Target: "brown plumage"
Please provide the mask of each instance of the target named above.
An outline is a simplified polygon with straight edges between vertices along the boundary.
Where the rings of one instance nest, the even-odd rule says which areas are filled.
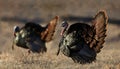
[[[50,22],[46,27],[45,32],[44,30],[41,34],[41,39],[47,41],[45,42],[50,42],[48,41],[52,40],[52,37],[55,31],[56,26],[58,21],[58,16],[57,16],[52,20]]]
[[[97,41],[94,40],[91,42],[90,47],[94,47],[94,49],[96,52],[100,52],[100,50],[103,46],[103,43],[106,41],[104,40],[106,36],[106,31],[107,29],[106,28],[108,20],[108,16],[107,16],[105,11],[102,11],[100,12],[96,15],[94,19],[95,19],[93,22],[93,26],[95,34],[94,37],[96,40]]]
[[[14,48],[14,44],[16,44],[16,46],[24,48],[29,49],[29,51],[40,53],[38,52],[46,52],[47,49],[45,45],[45,42],[48,42],[52,40],[53,35],[55,31],[56,26],[58,22],[58,18],[60,17],[56,16],[55,18],[50,21],[50,23],[48,23],[46,27],[42,27],[41,25],[31,22],[26,23],[24,27],[23,25],[23,27],[19,29],[19,27],[17,26],[15,26],[14,31],[14,39],[12,48]]]
[[[66,32],[62,32],[62,38],[59,44],[59,47],[57,55],[59,54],[59,50],[60,51],[65,55],[72,58],[73,60],[74,61],[80,63],[89,63],[95,60],[96,58],[97,53],[100,52],[100,51],[103,46],[104,41],[105,43],[106,32],[106,28],[108,20],[108,18],[105,11],[99,11],[96,16],[95,15],[93,22],[92,20],[92,25],[90,25],[83,23],[77,23],[70,25],[70,26],[67,31],[67,29],[66,29],[68,25],[69,24],[65,21],[63,24],[63,27],[65,27],[65,29],[62,29]]]

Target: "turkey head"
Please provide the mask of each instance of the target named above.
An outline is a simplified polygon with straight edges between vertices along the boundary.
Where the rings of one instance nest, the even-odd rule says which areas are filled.
[[[25,26],[24,26],[21,28],[20,28],[17,26],[14,27],[14,37],[13,42],[12,49],[14,49],[14,44],[19,47],[26,48],[24,49],[29,49],[28,53],[29,52],[31,51],[37,53],[43,52],[42,53],[47,51],[47,47],[46,49],[45,43],[51,41],[55,31],[56,26],[58,22],[58,18],[60,17],[57,16],[49,22],[45,27],[43,27],[40,25],[36,23],[30,22],[26,23]]]
[[[105,11],[102,10],[101,12],[100,10],[94,18],[92,22],[91,20],[92,25],[90,25],[86,23],[75,23],[71,25],[70,25],[68,29],[65,29],[69,26],[68,25],[67,21],[65,21],[62,23],[62,27],[64,27],[64,29],[63,29],[61,33],[62,33],[62,37],[60,42],[59,44],[59,48],[57,54],[58,55],[60,51],[66,56],[70,57],[75,62],[83,64],[86,63],[90,63],[94,61],[95,59],[96,61],[97,52],[98,54],[103,46],[104,41],[105,43],[106,32],[106,28],[108,20],[108,18]],[[64,26],[63,25],[64,23]]]

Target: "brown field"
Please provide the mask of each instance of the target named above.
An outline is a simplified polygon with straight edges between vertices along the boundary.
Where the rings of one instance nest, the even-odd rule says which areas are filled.
[[[67,1],[63,0],[0,0],[0,69],[120,69],[120,1],[118,0],[65,0]],[[90,64],[85,64],[83,65],[75,63],[69,58],[60,53],[60,55],[58,56],[56,56],[56,52],[57,50],[60,37],[59,35],[60,29],[60,23],[65,17],[68,18],[68,19],[70,23],[74,22],[78,22],[82,21],[89,22],[93,17],[100,9],[102,9],[106,10],[109,18],[109,22],[107,28],[107,36],[106,41],[102,50],[97,56],[97,60],[94,62]],[[37,54],[31,53],[29,56],[26,49],[19,48],[15,46],[15,50],[12,51],[11,44],[12,46],[13,32],[13,27],[16,25],[23,26],[25,22],[30,21],[36,22],[41,24],[44,25],[47,23],[56,15],[59,15],[61,18],[57,28],[56,32],[54,36],[54,40],[48,43],[46,43],[47,47],[47,53],[41,54]]]

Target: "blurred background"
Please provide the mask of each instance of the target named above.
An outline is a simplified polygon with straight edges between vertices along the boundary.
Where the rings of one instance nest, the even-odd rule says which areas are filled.
[[[81,68],[88,69],[119,69],[120,67],[120,0],[0,0],[0,68],[3,69],[14,69],[12,68],[19,69],[44,69],[77,69]],[[90,22],[99,10],[106,10],[107,13],[109,18],[108,23],[109,21],[107,28],[107,36],[106,41],[102,50],[98,55],[97,57],[97,61],[93,63],[84,65],[74,63],[71,59],[61,54],[58,56],[55,55],[59,41],[60,38],[58,37],[59,35],[60,28],[59,26],[61,21],[65,19],[66,19],[70,22],[68,23],[81,22]],[[21,27],[25,24],[23,23],[25,23],[30,21],[38,23],[42,25],[46,25],[50,20],[56,16],[56,15],[60,16],[60,21],[57,28],[55,36],[53,41],[46,44],[48,48],[49,54],[48,52],[44,54],[40,55],[41,54],[33,54],[26,56],[27,52],[27,50],[16,47],[14,48],[16,48],[13,52],[11,49],[12,42],[13,36],[13,28],[16,24],[17,25]]]

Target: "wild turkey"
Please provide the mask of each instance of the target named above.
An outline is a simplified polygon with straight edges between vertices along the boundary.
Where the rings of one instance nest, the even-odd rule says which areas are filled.
[[[52,37],[55,31],[56,26],[58,21],[58,16],[57,16],[52,20],[51,20],[49,24],[45,27],[43,27],[40,25],[36,23],[30,22],[26,23],[25,26],[24,26],[21,28],[20,28],[17,26],[14,27],[14,38],[12,47],[14,50],[14,44],[16,44],[16,46],[21,47],[27,49],[29,49],[28,53],[29,51],[30,53],[30,51],[39,53],[40,52],[46,52],[47,48],[46,50],[45,42],[48,42],[52,40]]]
[[[62,38],[59,44],[59,48],[57,54],[58,56],[60,50],[65,56],[71,57],[73,61],[79,63],[83,64],[86,63],[90,63],[94,61],[95,59],[96,61],[97,52],[98,54],[103,46],[104,41],[105,43],[106,31],[107,29],[106,28],[108,20],[108,18],[105,11],[99,11],[96,16],[95,16],[93,21],[92,22],[91,21],[92,25],[90,25],[83,23],[78,23],[72,24],[67,30],[68,25],[67,21],[65,21],[62,23],[62,27],[64,27],[64,28],[61,33],[62,37]]]

